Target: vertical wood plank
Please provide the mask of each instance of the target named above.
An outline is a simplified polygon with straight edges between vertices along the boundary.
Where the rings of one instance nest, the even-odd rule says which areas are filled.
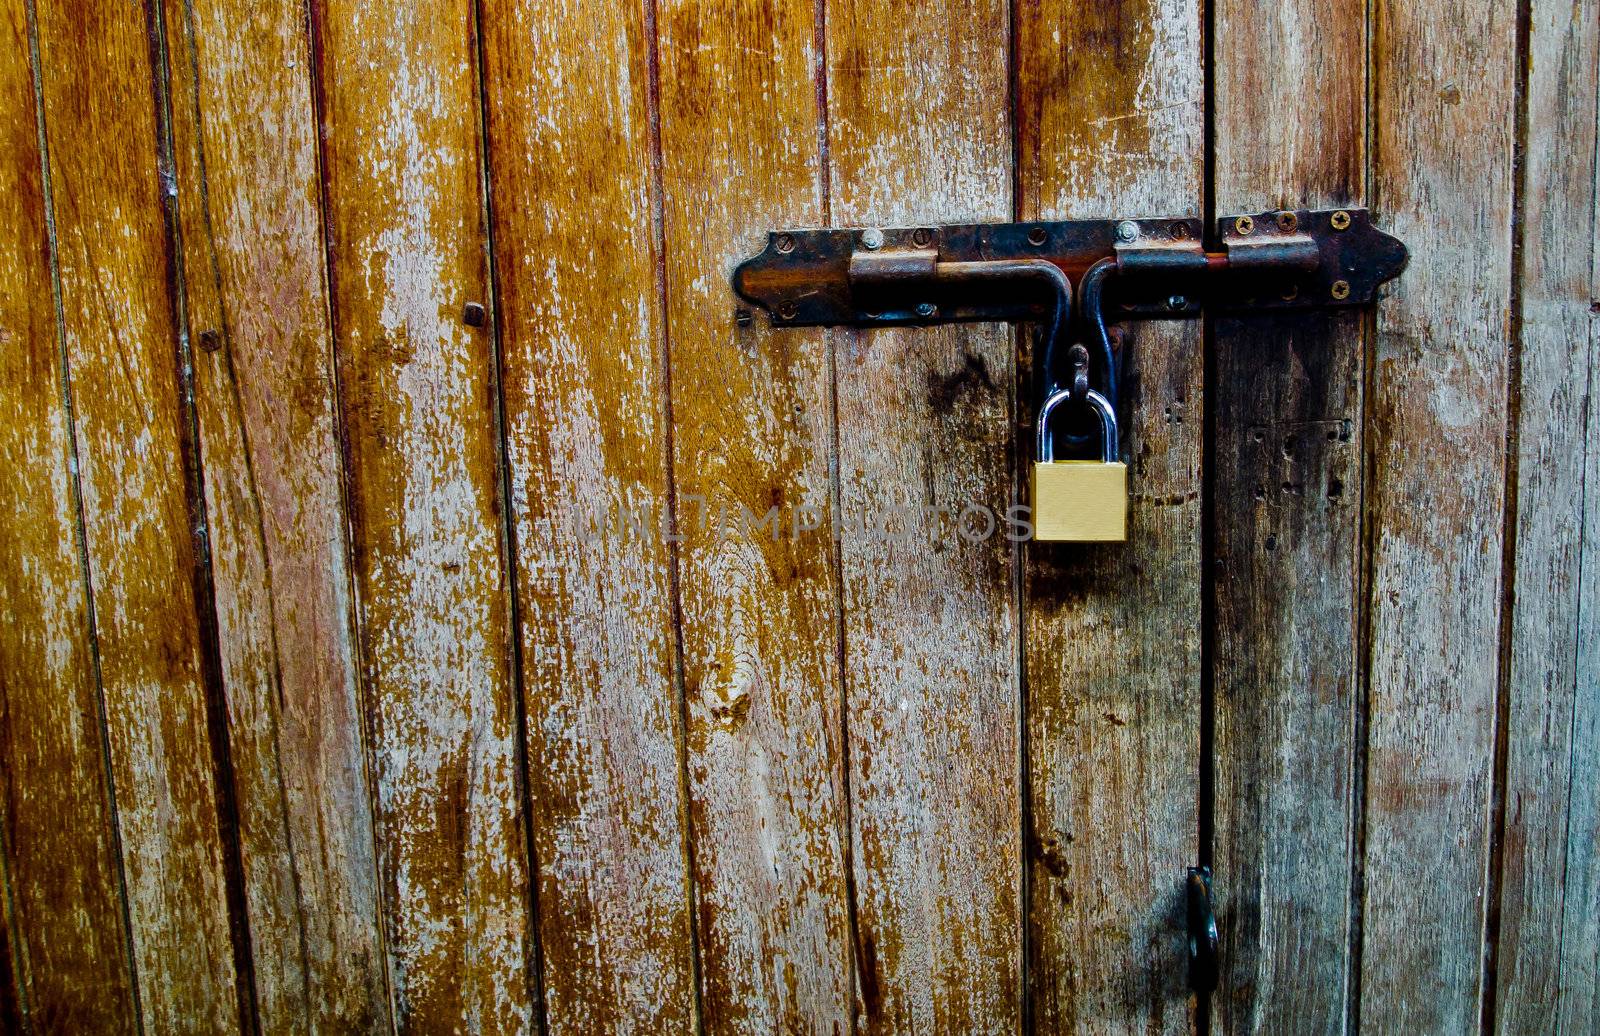
[[[1366,314],[1329,312],[1282,318],[1219,319],[1215,325],[1215,657],[1215,883],[1223,949],[1223,977],[1215,1001],[1219,1030],[1228,1033],[1336,1033],[1344,1030],[1350,971],[1351,870],[1357,786],[1353,781],[1360,672],[1363,330]],[[1366,120],[1366,4],[1361,0],[1326,2],[1227,0],[1215,10],[1215,196],[1219,213],[1363,204]],[[1271,40],[1271,46],[1239,46],[1243,40]]]
[[[132,1033],[135,1025],[133,987],[111,805],[71,462],[71,430],[63,389],[27,6],[15,0],[3,9],[4,48],[0,56],[0,107],[11,114],[0,133],[0,300],[0,519],[0,613],[7,617],[0,631],[0,788],[4,795],[6,955],[6,992],[0,994],[0,1030],[20,1025],[24,1003],[32,1026],[42,1030]]]
[[[228,704],[259,1013],[265,1031],[378,1031],[388,1026],[388,1001],[379,928],[371,805],[365,778],[333,383],[309,50],[302,5],[211,0],[165,0],[165,15],[189,330],[196,343],[196,408],[203,452],[224,678]]]
[[[471,0],[439,0],[376,7],[353,0],[325,0],[312,9],[322,100],[324,187],[337,358],[346,442],[354,563],[362,606],[362,650],[380,839],[379,856],[396,1024],[405,1031],[520,1030],[532,1026],[528,860],[519,797],[517,713],[510,662],[509,599],[501,521],[490,326],[466,326],[464,305],[489,303],[473,14]]]
[[[1521,283],[1515,508],[1515,569],[1508,679],[1507,758],[1500,934],[1497,955],[1496,1031],[1509,1034],[1582,1031],[1595,1025],[1597,917],[1600,904],[1592,879],[1600,838],[1592,806],[1597,752],[1591,725],[1600,705],[1594,655],[1585,653],[1579,622],[1593,542],[1584,517],[1600,484],[1587,478],[1597,450],[1586,441],[1591,433],[1596,314],[1591,310],[1595,211],[1596,83],[1600,44],[1600,6],[1591,1],[1540,2],[1531,5],[1523,146]]]
[[[694,1015],[691,915],[684,854],[669,548],[664,529],[667,484],[661,305],[652,225],[648,37],[643,3],[564,2],[484,5],[485,73],[504,366],[505,415],[515,515],[524,674],[546,1015],[552,1033],[690,1031]]]
[[[241,1025],[208,716],[196,581],[195,504],[188,461],[168,232],[164,221],[157,117],[147,11],[140,5],[84,6],[48,1],[37,6],[44,120],[49,154],[68,377],[73,400],[88,562],[139,993],[145,1031],[235,1029]]]
[[[761,317],[739,327],[729,277],[738,260],[763,248],[768,228],[818,225],[827,222],[819,128],[817,6],[808,0],[708,4],[671,0],[660,11],[661,148],[678,521],[684,541],[680,551],[684,682],[706,1031],[716,1033],[851,1032],[854,991],[849,910],[831,468],[833,403],[828,335],[814,329],[770,330]],[[776,529],[752,526],[771,513]]]
[[[1182,888],[1186,866],[1196,863],[1200,694],[1202,363],[1200,325],[1190,322],[1130,327],[1123,343],[1122,436],[1130,468],[1129,544],[1109,546],[1031,544],[1028,558],[1026,648],[1030,823],[1030,996],[1038,1032],[1186,1032],[1187,1026]],[[1020,6],[1017,32],[1020,214],[1023,218],[1054,219],[1197,214],[1202,204],[1203,84],[1199,3],[1194,0],[1128,0],[1112,3],[1027,3]]]
[[[1579,571],[1578,644],[1576,670],[1579,681],[1573,716],[1570,797],[1561,920],[1560,1011],[1556,1032],[1581,1032],[1600,1018],[1600,850],[1600,750],[1600,698],[1595,675],[1600,669],[1600,547],[1600,493],[1584,493],[1582,564]],[[1600,486],[1600,450],[1586,450],[1585,486]],[[1600,310],[1600,276],[1591,281],[1592,312]],[[1600,322],[1590,324],[1590,349],[1600,351]],[[1591,390],[1588,406],[1588,428],[1597,427],[1596,401]],[[1591,364],[1591,384],[1595,367]]]
[[[1372,540],[1370,711],[1360,1020],[1373,1031],[1462,1032],[1479,1024],[1499,636],[1512,210],[1512,132],[1517,44],[1514,3],[1434,0],[1424,4],[1380,0],[1373,8],[1373,204],[1411,251],[1412,260],[1389,302],[1379,308],[1368,430],[1371,465],[1367,494]]]
[[[1010,330],[997,325],[841,333],[836,339],[844,659],[863,1032],[1011,1032],[1021,1021],[1019,684],[1016,548],[999,531],[982,538],[983,522],[967,509],[987,508],[1000,527],[1013,498],[1014,348]],[[911,5],[885,0],[849,0],[827,6],[826,33],[833,219],[845,225],[908,225],[1009,218],[1012,205],[1006,5],[983,0]]]

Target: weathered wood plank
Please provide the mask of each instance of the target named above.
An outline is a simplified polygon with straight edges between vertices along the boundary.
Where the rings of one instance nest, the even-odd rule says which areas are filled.
[[[652,220],[648,40],[644,4],[578,0],[556,4],[527,1],[485,8],[485,70],[507,433],[515,515],[524,676],[546,1016],[552,1033],[690,1031],[694,1012],[691,918],[680,791],[678,704],[668,542],[663,525],[667,488],[662,319]]]
[[[1003,536],[1005,514],[1013,501],[1014,350],[1012,333],[1000,326],[843,332],[834,339],[837,385],[845,692],[863,1032],[1014,1031],[1021,1017],[1019,670],[1016,547]],[[852,0],[826,6],[826,45],[832,218],[837,223],[902,225],[1009,218],[1012,205],[1005,5],[987,0],[955,0],[912,7],[882,0]],[[986,508],[996,520],[985,539],[983,521],[970,508]]]
[[[33,1027],[46,1031],[133,1032],[135,1021],[133,983],[111,804],[71,463],[72,435],[63,389],[60,344],[58,339],[27,7],[15,0],[0,10],[0,107],[11,114],[0,129],[0,285],[0,544],[0,712],[0,791],[4,796],[6,954],[6,992],[0,994],[0,1030],[21,1031],[23,1002]]]
[[[1580,1032],[1593,1028],[1600,1015],[1600,850],[1600,749],[1600,678],[1600,578],[1600,494],[1586,493],[1583,512],[1584,544],[1579,579],[1578,647],[1576,669],[1578,688],[1573,716],[1571,777],[1561,925],[1562,930],[1558,1032]],[[1600,450],[1586,450],[1585,485],[1600,486]],[[1600,319],[1590,329],[1590,350],[1600,350]],[[1591,307],[1600,307],[1600,276],[1592,281]],[[1597,427],[1596,401],[1591,390],[1589,401],[1589,428]]]
[[[1130,466],[1130,543],[1121,546],[1031,545],[1026,576],[1026,652],[1030,822],[1029,981],[1034,1021],[1039,1032],[1185,1032],[1189,1024],[1181,892],[1186,867],[1196,862],[1200,697],[1201,477],[1203,363],[1197,322],[1130,328],[1123,345],[1122,436]],[[1200,5],[1194,0],[1125,0],[1091,5],[1057,2],[1021,5],[1017,30],[1020,215],[1045,219],[1198,214],[1202,203],[1202,101]]]
[[[165,16],[189,333],[196,342],[196,407],[203,454],[223,671],[227,695],[259,1014],[264,1031],[379,1031],[389,1024],[378,912],[371,803],[366,783],[335,411],[309,50],[302,5],[231,0],[165,0]]]
[[[1568,991],[1562,999],[1561,1031],[1580,1031],[1600,1018],[1600,850],[1600,750],[1600,692],[1600,602],[1600,493],[1585,493],[1583,517],[1584,547],[1579,575],[1578,642],[1576,673],[1580,692],[1575,699],[1572,740],[1573,748],[1563,912],[1563,980]],[[1592,389],[1596,367],[1593,357],[1600,351],[1600,210],[1597,206],[1591,257],[1590,390],[1586,428],[1600,427],[1600,405]],[[1600,449],[1586,449],[1585,486],[1600,486]],[[1596,204],[1600,207],[1600,165],[1595,167]]]
[[[1522,230],[1514,586],[1508,678],[1507,755],[1500,936],[1497,953],[1497,1031],[1508,1034],[1586,1031],[1596,1025],[1596,919],[1600,912],[1600,891],[1592,883],[1600,840],[1592,805],[1596,750],[1591,725],[1600,708],[1595,658],[1577,636],[1585,573],[1598,542],[1585,525],[1598,483],[1587,478],[1599,450],[1587,442],[1591,432],[1596,315],[1591,309],[1594,252],[1596,88],[1600,43],[1600,6],[1590,0],[1542,1],[1531,5],[1522,178]]]
[[[1493,0],[1431,0],[1423,5],[1382,0],[1372,9],[1373,203],[1387,225],[1409,245],[1413,259],[1391,298],[1379,310],[1367,433],[1370,457],[1367,505],[1371,516],[1370,707],[1360,1019],[1363,1028],[1387,1032],[1462,1032],[1479,1025],[1500,606],[1512,211],[1511,142],[1515,86],[1515,4]]]
[[[180,347],[171,283],[172,253],[163,207],[155,85],[147,12],[141,5],[77,5],[48,0],[37,5],[38,42],[69,383],[72,396],[88,564],[140,1002],[145,1031],[233,1030],[241,1025],[212,749],[210,745],[196,575],[196,500],[187,452]]]
[[[473,18],[470,0],[449,0],[376,7],[353,0],[328,0],[312,8],[313,31],[318,48],[329,264],[348,467],[354,566],[361,600],[361,642],[380,837],[379,857],[396,1025],[405,1031],[520,1030],[532,1025],[530,881],[519,794],[517,713],[510,661],[509,590],[501,524],[491,327],[464,324],[465,303],[489,304]]]
[[[707,4],[673,0],[660,10],[661,145],[678,521],[684,540],[680,553],[684,675],[706,1030],[713,1033],[849,1032],[855,1002],[849,908],[831,467],[833,403],[828,335],[815,330],[770,331],[761,317],[739,328],[729,284],[733,264],[764,246],[766,229],[826,223],[817,88],[816,6],[809,0]],[[778,530],[745,527],[746,514],[761,522],[775,507]],[[733,519],[731,529],[716,530],[723,514]]]
[[[1335,1033],[1343,1031],[1350,976],[1351,865],[1358,784],[1354,782],[1361,592],[1363,313],[1328,313],[1282,318],[1223,319],[1215,324],[1214,525],[1215,865],[1224,972],[1215,1002],[1219,1031],[1227,1033]],[[1229,0],[1215,8],[1217,40],[1270,39],[1270,47],[1218,46],[1215,57],[1215,198],[1220,213],[1363,203],[1367,8],[1363,0]]]

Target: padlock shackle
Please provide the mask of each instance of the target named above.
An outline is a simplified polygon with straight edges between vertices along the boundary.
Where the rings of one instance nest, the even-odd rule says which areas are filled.
[[[1104,464],[1117,461],[1119,449],[1119,436],[1115,410],[1108,399],[1099,392],[1091,389],[1085,395],[1084,402],[1095,411],[1101,422],[1101,459]],[[1072,389],[1061,389],[1052,393],[1044,403],[1036,423],[1036,459],[1043,463],[1054,463],[1051,419],[1054,409],[1062,403],[1072,401]]]

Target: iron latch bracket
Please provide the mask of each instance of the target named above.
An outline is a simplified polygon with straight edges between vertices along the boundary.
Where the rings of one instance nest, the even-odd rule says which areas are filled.
[[[1222,312],[1356,306],[1373,302],[1380,285],[1400,274],[1408,257],[1404,244],[1374,226],[1366,209],[1287,210],[1226,217],[1218,222],[1219,250],[1206,250],[1198,218],[1170,218],[781,231],[770,232],[765,250],[739,265],[732,278],[739,296],[768,313],[774,326],[833,325],[871,326],[1041,319],[1054,302],[1018,278],[984,275],[985,264],[1043,260],[1080,286],[1095,265],[1111,260],[1104,301],[1106,321],[1193,317],[1205,306]]]

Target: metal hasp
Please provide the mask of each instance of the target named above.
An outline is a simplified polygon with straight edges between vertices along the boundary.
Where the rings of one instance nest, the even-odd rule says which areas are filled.
[[[1052,266],[1077,286],[1102,259],[1114,261],[1104,300],[1107,321],[1191,317],[1204,306],[1220,311],[1275,310],[1362,305],[1374,301],[1378,286],[1400,274],[1408,257],[1404,244],[1374,226],[1366,209],[1279,211],[1227,217],[1218,222],[1219,251],[1205,250],[1198,218],[1144,219],[953,225],[917,228],[772,231],[765,250],[739,265],[732,280],[740,296],[769,313],[774,326],[935,324],[945,322],[1030,320],[1045,317],[1055,302],[1028,284],[1050,275],[1041,268]]]
[[[1073,400],[1081,403],[1085,386],[1095,386],[1118,409],[1121,359],[1108,325],[1131,319],[1192,318],[1204,307],[1216,312],[1286,311],[1371,304],[1382,284],[1401,273],[1408,255],[1403,243],[1375,227],[1365,208],[1326,210],[1283,210],[1225,217],[1217,225],[1220,250],[1207,250],[1198,218],[1170,218],[952,225],[929,227],[774,231],[764,251],[738,266],[732,279],[738,295],[769,312],[774,327],[814,325],[891,326],[973,321],[1047,320],[1036,369],[1036,408],[1061,388],[1060,353],[1069,337],[1080,330],[1093,355],[1087,374],[1074,385]]]

